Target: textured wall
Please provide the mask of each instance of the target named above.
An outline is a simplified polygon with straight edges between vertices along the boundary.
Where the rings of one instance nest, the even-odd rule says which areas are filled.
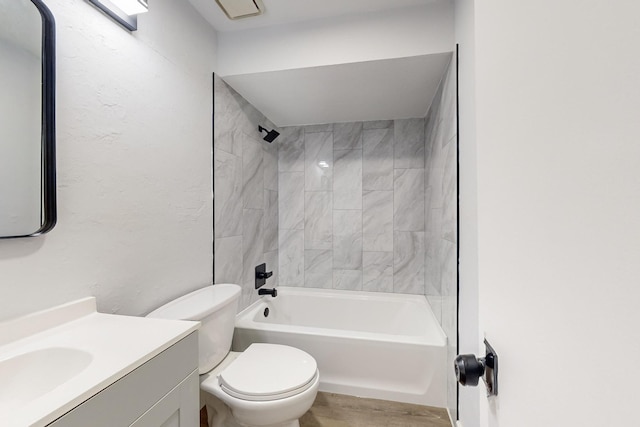
[[[268,270],[275,273],[267,282],[266,287],[277,286],[278,280],[278,140],[271,144],[264,141],[257,128],[259,124],[272,130],[273,124],[218,77],[214,75],[214,180],[215,202],[214,222],[215,236],[215,283],[238,283],[243,289],[240,310],[257,299],[258,295],[254,285],[254,267],[266,261]]]
[[[0,241],[0,318],[6,318],[91,295],[96,295],[100,311],[127,314],[142,314],[179,295],[212,282],[212,249],[211,146],[212,72],[215,66],[215,34],[201,17],[184,1],[164,0],[151,2],[149,12],[139,18],[139,31],[130,34],[84,0],[47,0],[57,22],[57,150],[59,223],[51,233],[41,237]]]
[[[421,294],[425,292],[424,264],[425,260],[425,122],[423,118],[405,120],[346,123],[285,128],[279,152],[280,232],[280,285]]]
[[[426,295],[448,338],[447,364],[448,380],[448,392],[447,405],[455,420],[456,402],[456,382],[453,369],[453,360],[457,354],[456,340],[457,330],[457,198],[456,105],[456,64],[453,58],[443,79],[426,119],[426,162],[425,189],[426,211],[426,249],[425,253],[426,279]]]

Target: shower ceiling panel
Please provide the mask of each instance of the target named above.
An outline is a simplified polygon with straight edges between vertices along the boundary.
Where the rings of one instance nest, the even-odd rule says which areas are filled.
[[[285,126],[345,122],[424,117],[436,92],[439,83],[451,58],[451,52],[429,55],[305,68],[268,72],[223,76],[224,80],[275,124],[280,127]]]

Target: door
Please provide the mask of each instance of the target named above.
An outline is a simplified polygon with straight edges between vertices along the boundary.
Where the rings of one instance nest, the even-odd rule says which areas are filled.
[[[480,417],[461,420],[464,427],[484,426],[517,427],[564,426],[592,427],[637,425],[639,370],[635,367],[640,348],[640,117],[640,1],[620,1],[493,0],[476,3],[473,13],[475,46],[475,101],[477,165],[478,285],[479,341],[486,337],[500,356],[499,396],[488,399],[479,387],[475,398],[480,402]],[[467,283],[461,280],[461,295]]]

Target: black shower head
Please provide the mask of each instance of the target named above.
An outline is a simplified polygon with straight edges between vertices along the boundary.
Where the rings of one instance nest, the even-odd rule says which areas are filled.
[[[263,139],[268,142],[271,143],[281,134],[275,130],[270,131],[265,128],[261,126],[258,127],[259,132],[267,131],[266,132],[268,133],[264,137]]]

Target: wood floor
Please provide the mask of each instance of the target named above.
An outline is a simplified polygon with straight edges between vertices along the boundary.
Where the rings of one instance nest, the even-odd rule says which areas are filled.
[[[312,408],[300,419],[300,427],[419,427],[451,427],[448,415],[445,409],[418,405],[355,397],[330,393],[319,392]]]
[[[319,392],[313,406],[300,420],[300,427],[451,427],[448,415],[445,409],[402,403],[371,399],[367,399],[330,393]],[[201,420],[201,427],[207,427],[206,414]]]

